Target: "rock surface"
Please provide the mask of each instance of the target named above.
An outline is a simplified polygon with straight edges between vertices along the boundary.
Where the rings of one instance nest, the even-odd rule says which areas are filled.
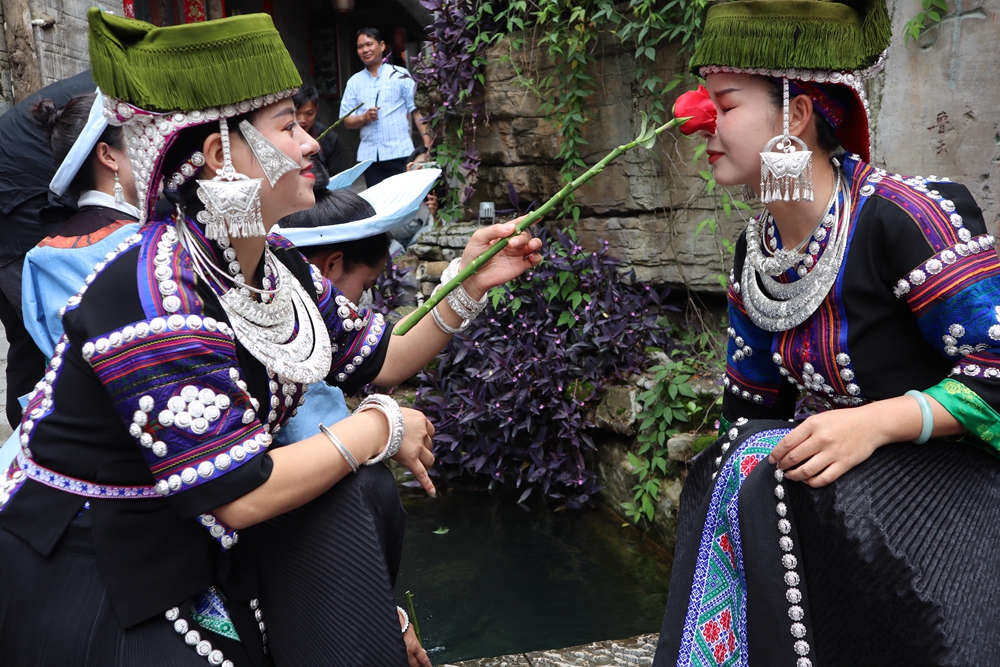
[[[606,390],[596,411],[595,419],[597,426],[621,435],[634,435],[636,431],[636,419],[640,409],[636,400],[639,391],[634,387],[610,386]]]
[[[460,662],[442,667],[582,667],[651,665],[655,652],[658,637],[652,633],[625,640],[598,642],[586,645],[554,650],[541,651]]]
[[[583,214],[576,227],[587,247],[594,248],[598,239],[610,241],[612,254],[636,270],[639,278],[658,284],[685,285],[701,291],[722,291],[717,279],[727,258],[710,233],[694,234],[698,222],[716,213],[717,197],[705,194],[704,182],[692,160],[697,141],[689,141],[677,134],[665,133],[653,151],[638,148],[623,155],[574,194]],[[551,72],[551,64],[540,48],[512,52],[506,39],[493,47],[488,55],[485,104],[491,122],[476,135],[482,161],[474,201],[495,201],[498,210],[509,207],[508,182],[514,186],[523,205],[535,199],[540,203],[561,187],[557,156],[560,140],[558,125],[539,111],[538,99],[523,86],[524,76],[544,77]],[[590,120],[584,129],[583,161],[590,166],[618,146],[636,138],[641,126],[640,110],[648,107],[647,99],[636,91],[625,74],[635,68],[634,50],[622,47],[611,34],[598,45],[602,56],[589,72],[595,79],[597,92],[591,97]],[[660,51],[650,72],[667,81],[686,68],[686,60],[672,47]],[[741,226],[733,222],[722,230],[731,239]],[[670,109],[674,97],[682,91],[679,87],[663,102]]]
[[[921,9],[918,0],[889,1],[893,30],[884,77],[874,82],[871,98],[874,132],[873,162],[898,173],[945,176],[968,186],[983,210],[988,231],[996,235],[1000,218],[1000,168],[1000,89],[996,77],[1000,67],[1000,51],[997,47],[1000,21],[1000,0],[953,0],[939,23],[929,28],[916,43],[905,44],[904,25]]]

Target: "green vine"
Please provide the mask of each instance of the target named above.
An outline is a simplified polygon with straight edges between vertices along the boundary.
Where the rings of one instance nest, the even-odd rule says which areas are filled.
[[[935,24],[940,24],[943,14],[948,11],[947,0],[922,0],[922,10],[906,23],[904,30],[906,46],[908,46],[911,39],[915,41],[925,32]]]
[[[608,0],[516,0],[507,4],[496,0],[479,3],[477,12],[469,18],[470,31],[476,33],[470,51],[480,54],[476,64],[485,65],[486,48],[508,37],[510,54],[538,49],[544,52],[552,66],[551,71],[527,73],[517,70],[520,83],[540,100],[539,111],[558,127],[560,143],[556,156],[562,184],[571,181],[576,174],[587,168],[584,158],[587,143],[583,132],[592,115],[589,99],[595,92],[597,84],[593,75],[596,62],[595,53],[603,33],[611,33],[622,43],[635,47],[636,66],[631,74],[637,90],[645,93],[647,115],[651,125],[663,124],[671,115],[662,97],[688,77],[681,73],[666,81],[650,70],[658,54],[668,42],[679,44],[681,54],[696,46],[708,0],[633,0],[616,4]],[[579,219],[580,209],[570,196],[563,204],[561,216]],[[481,72],[476,81],[483,83]]]
[[[674,356],[685,355],[683,360],[672,359],[651,368],[653,386],[637,395],[640,410],[636,452],[628,452],[628,459],[638,483],[633,486],[633,501],[621,503],[627,517],[636,524],[653,521],[663,479],[677,474],[668,458],[668,440],[679,433],[681,428],[690,431],[703,431],[713,417],[717,417],[721,408],[721,398],[698,396],[691,381],[698,374],[704,372],[717,373],[725,364],[711,333],[706,331],[698,334],[688,334],[683,350],[674,350]],[[715,434],[706,434],[696,440],[693,449],[699,451],[715,438]]]
[[[550,28],[538,38],[538,45],[545,49],[554,67],[551,73],[541,78],[537,86],[542,92],[539,112],[555,120],[561,136],[560,148],[555,157],[560,165],[560,182],[567,183],[574,179],[577,172],[588,168],[583,159],[582,150],[587,143],[582,131],[592,116],[586,99],[595,92],[595,80],[589,72],[595,61],[593,51],[599,37],[597,25],[591,18],[595,3],[591,0],[538,0],[536,18],[538,25],[546,25]],[[574,221],[579,220],[580,210],[571,195],[563,204],[562,217],[571,216]]]

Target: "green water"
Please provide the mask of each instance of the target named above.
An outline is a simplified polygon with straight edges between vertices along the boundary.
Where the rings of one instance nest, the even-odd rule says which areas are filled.
[[[632,527],[622,528],[622,522],[605,509],[557,512],[533,502],[529,513],[508,498],[502,500],[486,492],[456,491],[432,500],[424,496],[404,496],[404,506],[409,515],[402,564],[395,592],[402,602],[406,590],[412,591],[424,644],[435,664],[506,654],[555,648],[660,631],[669,580],[669,556]],[[448,533],[434,534],[445,527]]]

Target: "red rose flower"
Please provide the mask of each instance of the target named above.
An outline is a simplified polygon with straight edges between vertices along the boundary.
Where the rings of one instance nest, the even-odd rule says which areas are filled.
[[[699,84],[697,90],[684,93],[677,98],[673,108],[673,114],[675,118],[690,118],[678,128],[684,135],[691,135],[699,131],[704,130],[711,134],[715,134],[716,128],[717,110],[704,86]]]

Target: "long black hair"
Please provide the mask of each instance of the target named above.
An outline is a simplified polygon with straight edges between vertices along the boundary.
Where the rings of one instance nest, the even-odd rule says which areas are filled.
[[[53,99],[40,99],[31,108],[32,119],[47,133],[50,148],[56,165],[60,165],[73,146],[86,124],[96,97],[95,92],[74,96],[61,107],[57,107]],[[85,191],[94,189],[96,185],[95,165],[96,144],[88,160],[84,162],[67,189],[76,197]],[[121,127],[108,125],[97,141],[103,142],[118,150],[124,150],[124,141]]]

